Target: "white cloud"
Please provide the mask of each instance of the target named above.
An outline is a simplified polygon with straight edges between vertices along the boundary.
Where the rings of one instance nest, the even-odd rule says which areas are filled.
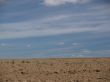
[[[50,22],[60,20],[68,18],[72,16],[71,14],[61,14],[59,15],[55,16],[57,15],[53,16],[51,16],[47,18],[45,18],[42,22],[42,23],[45,22]]]
[[[100,55],[106,55],[104,54],[109,55],[110,51],[110,50],[85,50],[87,49],[79,50],[72,50],[71,51],[72,47],[65,47],[67,48],[63,47],[65,48],[57,48],[53,49],[43,50],[33,51],[34,54],[40,54],[38,53],[43,54],[53,53],[57,55],[58,54],[71,54],[72,57],[92,57],[93,54],[93,58],[95,54]]]
[[[26,29],[28,30],[18,31],[19,32],[15,31],[17,30],[11,31],[0,32],[0,39],[13,38],[21,38],[28,37],[37,36],[35,37],[44,36],[54,35],[63,34],[74,33],[83,32],[94,31],[98,29],[92,28],[82,28],[78,29],[80,28],[76,28],[70,27],[72,28],[63,28],[65,29],[61,28],[49,28],[45,29],[45,28],[41,30],[37,30],[33,29],[34,30],[30,30]]]
[[[73,46],[78,47],[80,46],[80,43],[72,43]]]
[[[0,48],[14,48],[13,45],[11,45],[7,43],[1,43],[0,46]]]
[[[110,52],[110,50],[93,50],[81,49],[83,50],[79,50],[79,51],[75,53],[78,54],[84,54],[82,55],[86,54],[84,55],[93,54],[101,54],[99,55],[104,54],[109,54]],[[74,52],[73,51],[73,53],[74,53]]]
[[[28,44],[27,47],[30,48],[31,48],[31,44]]]
[[[75,56],[77,57],[84,57],[84,55],[80,55],[82,54]]]
[[[8,44],[2,43],[1,44],[2,48],[3,47],[7,45]]]
[[[93,12],[93,10],[90,12],[86,11],[88,12],[77,13],[77,12],[73,14],[72,13],[66,14],[61,14],[61,13],[57,15],[54,14],[50,16],[46,16],[42,18],[34,20],[27,21],[23,22],[9,23],[0,24],[1,28],[0,29],[0,39],[17,38],[31,37],[36,36],[34,37],[46,36],[55,35],[64,34],[77,33],[86,32],[90,32],[94,34],[94,36],[98,35],[94,33],[99,33],[103,35],[107,34],[106,33],[106,32],[110,32],[109,24],[109,20],[107,20],[103,17],[106,17],[107,19],[109,12],[110,14],[110,10],[106,9],[101,10],[99,6],[98,9],[96,12]],[[99,24],[98,26],[94,27],[94,25],[96,25]],[[74,45],[78,45],[75,43],[71,44]],[[7,16],[9,13],[5,16],[8,18],[8,16]],[[10,15],[9,16],[10,18]]]
[[[35,37],[44,36],[55,35],[64,34],[73,33],[88,32],[102,32],[100,31],[104,32],[103,31],[105,32],[110,30],[108,27],[108,24],[110,23],[105,24],[107,23],[103,24],[104,22],[103,20],[101,26],[96,27],[98,28],[88,27],[89,26],[82,27],[83,25],[91,23],[90,24],[96,23],[95,22],[97,21],[91,22],[87,21],[89,22],[84,21],[76,23],[73,24],[68,26],[67,24],[67,27],[63,28],[59,26],[55,27],[56,26],[52,27],[54,26],[48,26],[52,24],[47,24],[47,26],[45,26],[45,23],[44,25],[46,19],[43,20],[41,22],[37,22],[36,24],[36,21],[28,22],[20,22],[16,23],[2,24],[0,26],[4,27],[2,28],[0,28],[0,30],[4,30],[5,31],[1,31],[0,34],[0,39],[15,38],[19,38],[30,37],[37,36]],[[46,21],[47,22],[55,19],[47,18],[50,20]],[[77,43],[73,43],[72,45],[78,45]],[[103,25],[104,27],[104,28],[102,27]],[[59,20],[61,20],[60,18]],[[106,28],[108,29],[105,29]]]
[[[83,49],[79,51],[83,54],[88,54],[92,52],[89,50]]]
[[[60,45],[64,45],[66,43],[62,42],[57,43]]]
[[[87,3],[87,2],[91,0],[44,0],[44,4],[47,6],[56,6],[68,3],[77,4]]]

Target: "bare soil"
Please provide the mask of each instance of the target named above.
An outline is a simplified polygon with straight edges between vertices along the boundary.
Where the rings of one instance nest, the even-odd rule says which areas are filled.
[[[0,82],[110,82],[110,58],[52,58],[50,59],[17,59],[7,60],[9,59],[4,60],[0,60]]]

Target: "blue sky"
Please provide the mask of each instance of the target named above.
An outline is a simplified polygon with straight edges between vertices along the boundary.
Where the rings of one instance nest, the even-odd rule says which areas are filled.
[[[36,58],[59,57],[110,57],[110,5],[110,1],[108,0],[0,0],[0,58],[33,58],[38,57]]]

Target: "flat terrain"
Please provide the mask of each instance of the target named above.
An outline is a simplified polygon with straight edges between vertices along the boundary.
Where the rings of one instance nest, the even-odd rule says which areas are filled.
[[[110,82],[110,58],[75,58],[63,58],[59,59],[58,58],[54,59],[27,59],[23,60],[19,59],[5,60],[0,60],[0,82]]]

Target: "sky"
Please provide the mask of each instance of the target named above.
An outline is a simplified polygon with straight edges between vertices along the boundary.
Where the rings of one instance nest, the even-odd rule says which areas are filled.
[[[0,58],[55,58],[62,57],[66,58],[87,57],[110,57],[110,0],[0,0]]]

